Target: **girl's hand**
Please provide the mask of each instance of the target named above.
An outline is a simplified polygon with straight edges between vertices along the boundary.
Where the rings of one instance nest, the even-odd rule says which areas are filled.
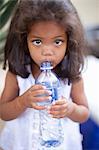
[[[73,102],[69,101],[68,101],[64,98],[61,99],[55,102],[55,104],[52,104],[51,107],[49,107],[47,108],[48,112],[51,116],[51,117],[56,118],[60,118],[69,117],[73,112],[75,108],[75,106]]]
[[[52,99],[51,98],[51,92],[45,89],[47,88],[41,85],[33,85],[32,87],[21,96],[23,101],[21,101],[22,103],[23,104],[28,107],[31,107],[38,110],[46,109],[45,108],[44,106],[40,106],[39,104],[36,103],[42,102],[48,100]]]

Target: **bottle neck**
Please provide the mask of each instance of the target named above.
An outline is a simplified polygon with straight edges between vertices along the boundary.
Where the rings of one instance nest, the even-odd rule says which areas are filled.
[[[45,70],[40,70],[46,73],[50,73],[51,71],[51,69],[43,69]]]
[[[51,69],[53,69],[53,67],[51,63],[52,62],[46,62],[48,61],[41,63],[40,70],[42,71],[51,72]]]

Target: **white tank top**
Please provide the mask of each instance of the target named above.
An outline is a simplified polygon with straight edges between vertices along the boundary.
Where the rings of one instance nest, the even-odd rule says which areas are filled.
[[[7,121],[5,127],[0,136],[0,147],[5,150],[82,150],[81,137],[79,129],[79,124],[70,120],[71,119],[66,118],[62,119],[62,125],[64,133],[64,140],[63,144],[59,147],[52,149],[53,148],[44,149],[40,146],[38,141],[39,133],[39,122],[40,120],[39,115],[39,111],[32,108],[27,108],[27,110],[21,114],[18,118],[10,121]],[[28,78],[25,79],[20,77],[21,76],[17,76],[17,79],[20,91],[19,94],[20,95],[22,94],[27,90],[33,85],[35,84],[35,80],[31,73]],[[63,90],[63,96],[66,97],[67,100],[70,100],[70,97],[71,85],[68,85],[68,84],[61,81],[61,83]],[[34,131],[33,123],[34,117],[37,119],[36,130]],[[36,114],[36,116],[33,115]]]

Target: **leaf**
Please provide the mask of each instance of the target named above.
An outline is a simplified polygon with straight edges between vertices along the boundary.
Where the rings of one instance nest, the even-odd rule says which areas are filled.
[[[5,52],[4,51],[5,42],[7,41],[4,41],[0,43],[0,56],[1,54],[1,53]]]
[[[4,60],[4,53],[1,53],[0,56],[0,62],[1,64]]]
[[[8,32],[6,31],[2,32],[0,32],[0,43],[4,40],[6,39],[7,35]]]
[[[2,4],[0,7],[1,15],[3,10],[4,11],[7,7],[9,5],[9,1],[7,2]]]
[[[1,8],[4,2],[4,0],[0,0],[0,8]]]
[[[7,2],[7,6],[5,3],[6,9],[5,10],[2,14],[0,20],[0,29],[5,25],[10,17],[15,5],[16,5],[16,4],[18,0],[10,0]]]

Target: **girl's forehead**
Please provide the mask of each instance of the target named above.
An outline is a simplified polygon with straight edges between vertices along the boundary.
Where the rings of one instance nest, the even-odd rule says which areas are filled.
[[[38,22],[37,22],[33,24],[32,24],[29,34],[38,35],[45,35],[43,34],[48,35],[52,34],[58,36],[56,35],[60,35],[65,34],[65,30],[63,26],[60,24],[54,21],[40,21]]]

